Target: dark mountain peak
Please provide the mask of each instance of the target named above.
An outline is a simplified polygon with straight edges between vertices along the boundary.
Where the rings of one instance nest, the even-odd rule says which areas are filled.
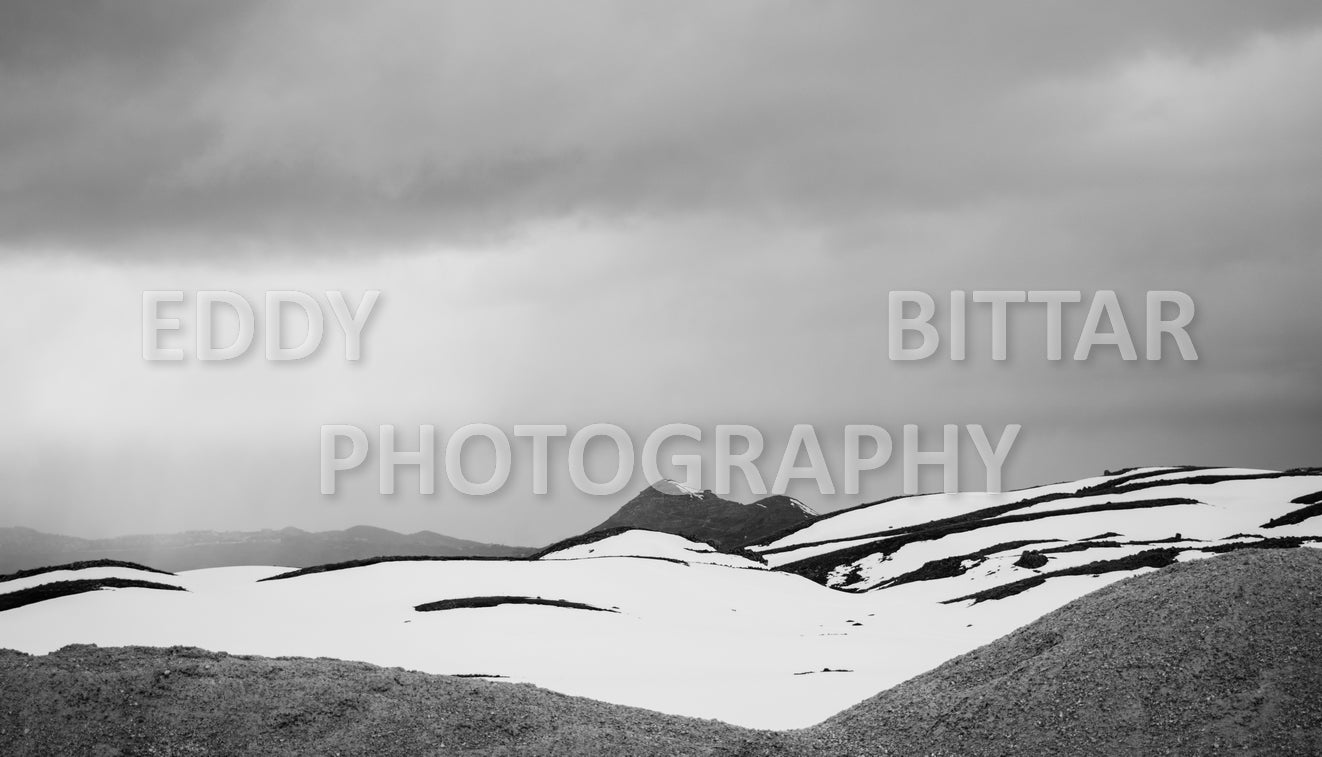
[[[786,495],[771,495],[755,502],[754,505],[770,508],[785,508],[797,510],[807,515],[810,519],[818,517],[818,513],[813,510],[797,499]]]
[[[771,496],[750,505],[725,499],[709,490],[697,490],[665,478],[648,486],[590,533],[607,529],[637,528],[664,532],[710,542],[724,549],[737,549],[770,535],[804,523],[814,518],[815,514],[796,500],[782,495]]]

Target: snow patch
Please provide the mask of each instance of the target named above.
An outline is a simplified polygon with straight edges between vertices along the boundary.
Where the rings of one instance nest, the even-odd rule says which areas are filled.
[[[673,496],[688,496],[694,498],[703,498],[703,493],[699,490],[689,487],[684,484],[668,479],[662,479],[654,483],[650,487],[662,494]]]

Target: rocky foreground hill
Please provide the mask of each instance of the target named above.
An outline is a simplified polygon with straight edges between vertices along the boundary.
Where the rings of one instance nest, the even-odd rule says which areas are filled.
[[[1311,755],[1322,751],[1322,551],[1303,549],[1249,550],[1179,564],[1117,582],[1088,594],[1006,636],[850,708],[821,725],[797,731],[758,731],[557,694],[531,686],[431,675],[337,660],[244,658],[194,649],[69,647],[45,657],[0,652],[0,753],[19,755],[638,755],[1177,755],[1200,754]]]

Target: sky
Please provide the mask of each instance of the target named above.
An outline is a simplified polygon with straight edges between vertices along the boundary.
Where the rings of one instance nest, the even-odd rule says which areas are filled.
[[[706,455],[716,424],[754,424],[766,434],[768,480],[793,424],[813,424],[838,475],[844,425],[877,424],[895,435],[912,423],[934,444],[943,424],[1023,425],[1003,473],[1006,488],[1078,478],[1129,465],[1186,464],[1281,468],[1316,464],[1322,421],[1322,97],[1322,7],[1310,2],[921,3],[851,2],[228,2],[0,2],[0,523],[88,537],[190,529],[339,528],[360,524],[535,546],[596,526],[647,482],[641,473],[618,495],[590,498],[571,487],[553,446],[550,494],[533,496],[518,452],[511,484],[494,496],[416,495],[416,475],[401,473],[399,494],[380,496],[373,465],[347,474],[334,498],[318,492],[321,424],[397,425],[404,446],[428,423],[444,437],[466,424],[619,424],[640,440],[663,423],[702,427]],[[1194,299],[1197,361],[1123,362],[1109,349],[1084,362],[1044,360],[1041,311],[1011,310],[1008,361],[991,361],[988,314],[970,309],[968,359],[894,362],[887,358],[887,293],[920,289],[942,300],[953,290],[1114,290],[1141,348],[1144,291],[1180,290]],[[260,306],[266,290],[382,292],[356,364],[342,360],[335,330],[307,361],[147,362],[141,356],[141,293],[150,290],[233,290]],[[899,493],[899,456],[852,494],[821,495],[809,481],[788,490],[822,512]],[[966,443],[963,488],[981,489],[981,465]],[[1065,351],[1070,352],[1087,305],[1065,311]],[[926,471],[922,488],[939,489],[939,471]]]

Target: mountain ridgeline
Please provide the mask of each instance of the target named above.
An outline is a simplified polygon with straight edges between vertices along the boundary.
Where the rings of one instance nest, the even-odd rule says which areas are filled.
[[[662,480],[648,487],[628,502],[613,515],[588,533],[627,528],[644,529],[674,534],[712,543],[722,549],[738,549],[788,530],[804,526],[818,516],[796,499],[783,495],[773,495],[748,504],[723,499],[709,490],[698,491],[669,480]]]
[[[243,565],[271,565],[301,568],[333,562],[384,556],[483,557],[521,557],[533,553],[533,549],[469,541],[429,531],[406,534],[369,526],[357,526],[338,531],[310,532],[295,528],[241,532],[191,531],[173,534],[139,535],[94,539],[57,535],[19,527],[0,528],[0,574],[51,565],[107,559],[140,563],[171,571]]]

